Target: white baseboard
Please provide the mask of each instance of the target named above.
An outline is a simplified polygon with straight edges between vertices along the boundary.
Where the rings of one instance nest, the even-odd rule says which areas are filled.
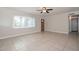
[[[46,30],[46,31],[51,32],[60,33],[64,34],[68,34],[68,32],[64,32],[56,31],[50,31]]]
[[[55,31],[53,32],[59,33],[68,34],[68,32],[63,32]]]
[[[2,37],[0,37],[0,39],[4,39],[14,37],[23,35],[36,33],[40,31],[35,31],[33,32],[28,32],[30,33],[23,32],[25,33],[20,33],[13,35],[9,35]]]

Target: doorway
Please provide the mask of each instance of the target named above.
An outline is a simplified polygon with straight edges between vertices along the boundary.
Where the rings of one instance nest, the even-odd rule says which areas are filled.
[[[74,16],[70,16],[70,24],[69,22],[70,26],[70,32],[78,32],[78,15],[72,15]]]
[[[45,23],[44,19],[41,19],[41,32],[44,32],[45,29],[43,28],[45,27],[44,24]]]

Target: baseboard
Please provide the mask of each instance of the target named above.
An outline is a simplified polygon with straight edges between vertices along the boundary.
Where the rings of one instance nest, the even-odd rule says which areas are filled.
[[[53,32],[57,33],[68,34],[68,32],[64,32],[56,31],[48,31],[47,29],[47,32]]]
[[[39,32],[40,31],[36,31],[32,32],[28,32],[30,33],[23,32],[25,33],[20,33],[13,35],[9,35],[2,37],[0,37],[0,39],[4,39],[8,38],[15,37],[23,35],[31,34]]]

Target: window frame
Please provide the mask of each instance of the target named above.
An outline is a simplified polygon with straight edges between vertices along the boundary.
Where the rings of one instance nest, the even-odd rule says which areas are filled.
[[[36,22],[35,17],[27,16],[28,17],[24,16],[14,16],[13,20],[12,24],[13,23],[12,27],[13,25],[13,28],[34,28],[36,26]],[[28,18],[32,18],[34,22],[33,21],[34,25],[30,27],[24,26],[22,27],[21,25],[20,27],[16,26],[15,25],[15,19],[14,18],[17,17],[23,17]]]

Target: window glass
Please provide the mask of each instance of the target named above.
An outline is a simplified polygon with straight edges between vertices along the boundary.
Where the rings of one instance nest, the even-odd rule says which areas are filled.
[[[15,28],[26,28],[35,27],[35,18],[31,17],[24,17],[20,16],[16,16],[14,17],[13,26]]]

